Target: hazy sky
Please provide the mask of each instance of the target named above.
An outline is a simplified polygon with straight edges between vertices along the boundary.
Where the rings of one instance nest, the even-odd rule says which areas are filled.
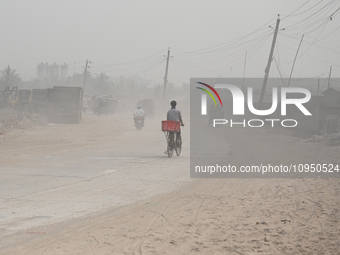
[[[82,72],[87,58],[91,61],[90,73],[94,75],[103,72],[112,77],[123,75],[138,75],[143,78],[150,79],[153,83],[163,83],[167,50],[170,47],[172,57],[169,64],[169,81],[178,84],[189,81],[190,77],[242,77],[245,69],[245,77],[263,77],[271,45],[277,14],[281,15],[280,29],[277,41],[270,73],[271,77],[289,77],[293,62],[301,37],[305,34],[294,69],[293,77],[327,77],[332,64],[332,77],[340,77],[340,0],[333,1],[325,0],[197,0],[141,0],[137,1],[123,0],[57,0],[0,0],[0,17],[1,45],[0,70],[8,65],[16,70],[24,80],[36,79],[36,67],[38,62],[64,64],[69,64],[69,75]]]

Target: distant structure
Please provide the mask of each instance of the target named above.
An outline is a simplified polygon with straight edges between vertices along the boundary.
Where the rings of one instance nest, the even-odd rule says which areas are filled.
[[[65,79],[68,77],[68,66],[65,62],[64,64],[60,66],[60,78]]]
[[[63,79],[67,78],[68,74],[68,65],[65,63],[62,65],[55,64],[57,63],[51,64],[41,62],[40,64],[37,64],[37,78],[38,80],[55,79],[59,79],[59,78]]]

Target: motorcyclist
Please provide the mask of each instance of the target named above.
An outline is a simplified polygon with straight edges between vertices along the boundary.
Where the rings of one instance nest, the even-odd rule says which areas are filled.
[[[134,123],[136,124],[137,119],[140,117],[142,118],[143,127],[144,125],[145,113],[141,106],[137,106],[137,108],[134,112]]]
[[[178,121],[180,122],[183,127],[184,125],[182,118],[181,111],[177,109],[176,108],[177,102],[174,100],[173,100],[170,102],[171,108],[167,113],[167,120],[170,121]],[[176,142],[178,142],[178,141],[181,136],[181,132],[179,131],[180,132],[176,132]]]
[[[108,114],[107,109],[107,102],[104,100],[102,99],[99,101],[97,114],[98,116],[102,114],[102,113],[107,115]]]

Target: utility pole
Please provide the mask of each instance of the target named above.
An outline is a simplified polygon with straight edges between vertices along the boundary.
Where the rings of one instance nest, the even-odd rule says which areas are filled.
[[[164,86],[163,97],[163,101],[165,98],[166,90],[166,86],[168,82],[167,78],[168,74],[169,59],[170,55],[170,46],[168,49],[167,60],[165,73],[164,80]]]
[[[244,84],[245,74],[246,66],[247,56],[247,52],[246,50],[245,56],[244,69],[243,74],[242,85],[241,90],[243,91]]]
[[[332,69],[332,65],[330,68],[330,70],[328,82],[328,89],[330,86],[330,82]]]
[[[280,17],[278,14],[278,18],[276,22],[276,26],[275,28],[274,35],[271,48],[270,54],[268,59],[267,66],[265,70],[265,76],[261,91],[259,102],[261,106],[262,104],[265,92],[268,79],[271,63],[276,41],[278,30],[280,21]]]
[[[85,87],[86,83],[87,75],[88,62],[89,62],[87,58],[84,72],[83,89],[83,91],[85,91]]]
[[[304,33],[301,39],[296,53],[292,67],[288,83],[287,87],[289,87],[289,86],[291,79],[292,74],[296,59],[301,45],[302,41],[304,37]]]

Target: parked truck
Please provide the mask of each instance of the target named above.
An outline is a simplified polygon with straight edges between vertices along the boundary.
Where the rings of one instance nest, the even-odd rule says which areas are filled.
[[[114,114],[116,110],[118,101],[117,98],[111,95],[96,95],[92,97],[93,105],[93,113],[98,115],[103,114],[100,105],[104,102],[106,106],[105,114]]]
[[[31,111],[37,113],[41,115],[46,115],[47,111],[47,94],[48,90],[46,89],[32,89],[31,100],[30,107]]]
[[[48,122],[57,123],[79,123],[82,117],[83,92],[82,88],[78,87],[71,87],[55,86],[51,89],[47,89],[47,112]]]
[[[19,110],[24,112],[28,112],[29,111],[29,107],[31,99],[31,90],[27,89],[19,89],[17,93],[17,95],[15,103],[15,107]]]

